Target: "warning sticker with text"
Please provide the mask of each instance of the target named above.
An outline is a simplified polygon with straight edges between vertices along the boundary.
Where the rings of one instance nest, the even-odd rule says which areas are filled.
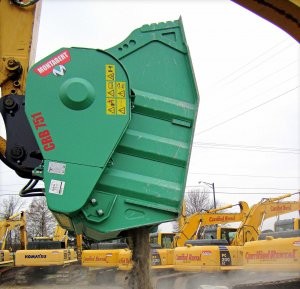
[[[50,193],[54,194],[63,195],[64,191],[65,183],[64,181],[56,180],[52,179],[50,183],[49,192]]]
[[[123,99],[117,98],[117,115],[126,115],[126,99]]]
[[[106,64],[105,67],[105,75],[106,85],[105,89],[106,101],[106,114],[109,115],[126,115],[127,113],[127,108],[126,110],[127,105],[126,94],[126,82],[124,81],[116,81],[117,78],[115,65],[113,64]]]
[[[106,98],[106,114],[111,115],[115,115],[116,113],[116,99],[114,98]]]

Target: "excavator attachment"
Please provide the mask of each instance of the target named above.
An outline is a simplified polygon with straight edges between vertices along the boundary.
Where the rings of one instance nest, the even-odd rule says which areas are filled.
[[[62,48],[35,64],[29,72],[27,80],[25,111],[42,157],[42,163],[34,169],[34,177],[44,180],[47,203],[61,226],[78,234],[84,233],[88,238],[99,240],[115,238],[126,235],[126,231],[137,227],[152,226],[176,219],[181,209],[198,106],[198,95],[191,62],[181,19],[177,21],[147,25],[133,31],[126,40],[107,50],[102,50],[79,48]]]

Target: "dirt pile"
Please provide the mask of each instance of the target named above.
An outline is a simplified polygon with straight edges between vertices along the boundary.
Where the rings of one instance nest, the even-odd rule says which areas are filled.
[[[130,289],[154,289],[151,281],[150,264],[150,252],[149,233],[146,228],[137,228],[129,231],[130,242],[129,246],[132,251],[132,255],[133,267],[131,272],[129,276],[129,282],[128,284]]]

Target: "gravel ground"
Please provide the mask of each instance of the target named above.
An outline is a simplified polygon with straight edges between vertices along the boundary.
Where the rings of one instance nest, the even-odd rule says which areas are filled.
[[[195,275],[198,281],[193,285],[189,285],[188,289],[232,289],[234,285],[243,284],[247,284],[255,282],[264,282],[280,280],[286,280],[296,278],[300,281],[300,273],[289,274],[285,273],[252,274],[250,273],[246,274],[241,272],[237,273],[232,274],[207,274]],[[40,283],[28,285],[15,285],[15,281],[13,277],[8,280],[4,281],[3,279],[0,279],[0,289],[69,289],[123,289],[123,287],[117,286],[111,283],[101,284],[99,279],[99,285],[91,285],[86,281],[82,281],[74,280],[74,282],[67,285],[49,284],[42,284]],[[171,289],[176,288],[171,286],[166,286],[161,284],[157,286],[157,289]],[[280,286],[282,287],[276,287],[276,289],[294,289],[298,287]],[[179,286],[175,289],[181,289]],[[259,287],[259,289],[264,289],[263,287]],[[244,286],[236,288],[243,288]],[[274,288],[272,287],[265,287],[268,288]],[[248,287],[246,285],[245,289]]]

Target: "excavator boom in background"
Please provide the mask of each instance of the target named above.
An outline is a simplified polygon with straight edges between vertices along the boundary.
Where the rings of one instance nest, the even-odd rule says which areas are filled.
[[[261,233],[259,229],[264,220],[273,217],[282,215],[288,213],[298,211],[300,210],[300,201],[289,201],[283,200],[299,193],[293,194],[287,194],[280,196],[276,198],[264,198],[258,203],[254,205],[250,208],[249,212],[246,217],[244,222],[240,225],[234,238],[231,245],[243,245],[247,242],[254,241],[258,240],[259,234]]]
[[[0,242],[1,246],[0,251],[0,267],[5,266],[12,266],[14,262],[10,251],[6,249],[6,240],[9,232],[13,231],[17,228],[19,228],[20,234],[20,248],[25,249],[27,245],[26,219],[25,212],[21,211],[23,212],[17,213],[15,214],[6,219],[2,220],[0,220]]]
[[[179,223],[183,224],[179,229],[174,238],[174,247],[184,246],[185,242],[192,239],[200,239],[201,230],[204,235],[205,231],[205,227],[215,225],[231,223],[240,222],[245,218],[249,211],[249,207],[247,203],[241,200],[238,205],[241,211],[237,213],[219,212],[237,205],[230,205],[224,206],[219,208],[193,214],[187,217],[180,217],[184,219],[179,221]]]
[[[247,244],[247,249],[251,251],[251,245],[253,241],[258,241],[260,232],[260,228],[264,220],[269,218],[286,214],[295,211],[299,211],[300,207],[300,200],[296,201],[284,200],[295,194],[286,194],[276,198],[263,199],[258,203],[253,205],[248,211],[231,241],[224,239],[220,242],[216,242],[213,240],[197,240],[194,242],[190,242],[184,247],[177,247],[174,251],[174,269],[178,271],[206,272],[219,271],[239,270],[243,269],[244,259],[245,254],[244,249],[244,245]],[[282,241],[282,246],[289,244],[290,241]],[[276,241],[276,246],[280,245],[280,241]],[[263,245],[263,243],[257,243],[255,246]],[[293,260],[298,264],[298,259],[296,258]]]
[[[6,219],[2,220],[0,220],[0,235],[1,249],[3,250],[5,249],[6,241],[7,236],[9,232],[16,229],[17,228],[19,228],[20,234],[20,244],[21,248],[26,248],[27,242],[26,221],[26,217],[25,212],[21,211],[23,212],[17,213],[15,214]]]

